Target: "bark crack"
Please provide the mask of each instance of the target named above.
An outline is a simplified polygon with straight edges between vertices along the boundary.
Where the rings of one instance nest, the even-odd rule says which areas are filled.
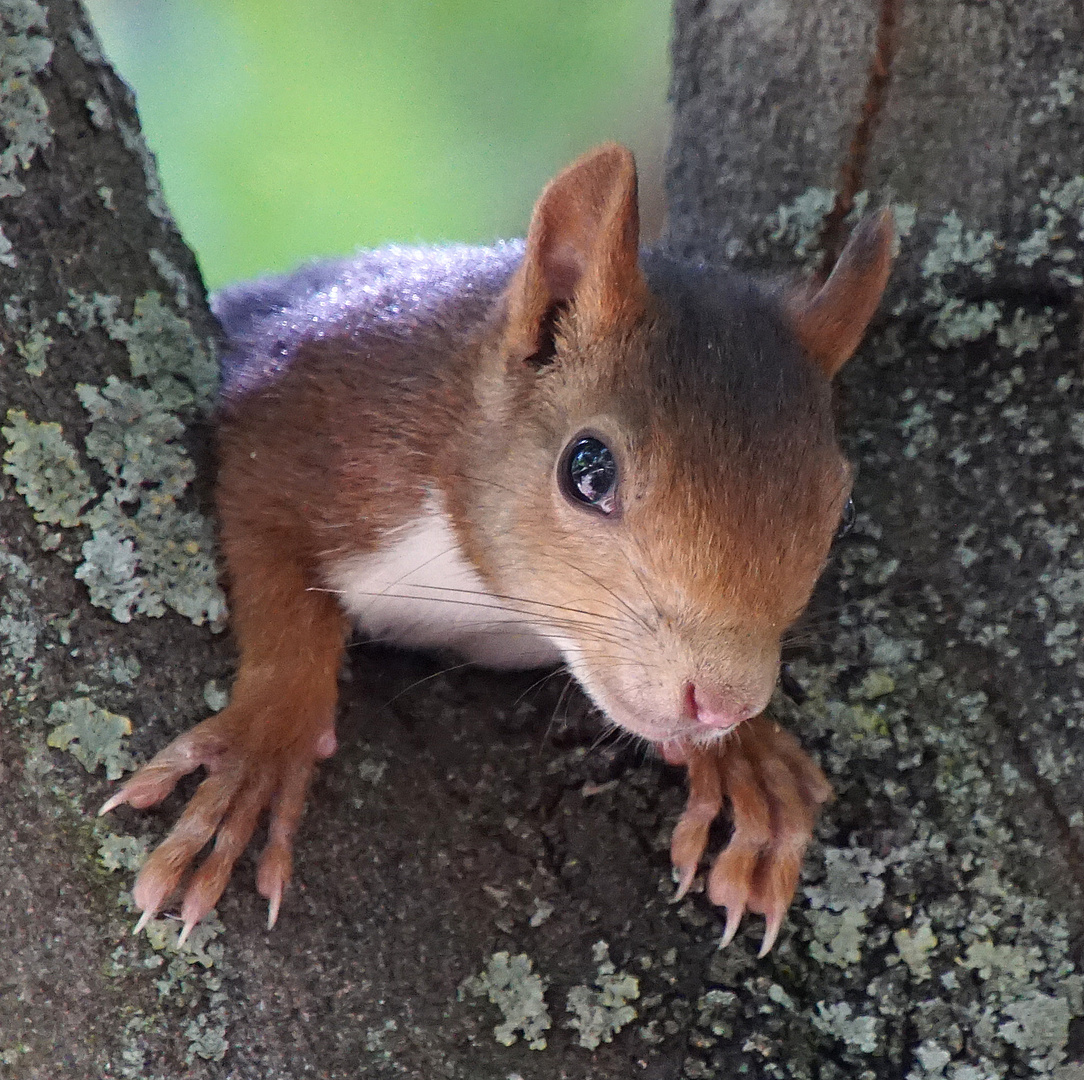
[[[840,171],[835,202],[825,220],[820,239],[820,247],[823,254],[819,272],[821,279],[826,278],[838,259],[846,240],[845,219],[853,208],[856,195],[864,185],[865,171],[874,134],[882,113],[897,45],[897,30],[904,0],[881,0],[873,53],[870,63],[865,94],[850,144]]]

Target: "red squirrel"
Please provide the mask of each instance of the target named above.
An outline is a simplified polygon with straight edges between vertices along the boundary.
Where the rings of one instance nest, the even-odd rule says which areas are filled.
[[[153,806],[199,766],[208,773],[172,830],[146,861],[133,889],[142,928],[185,878],[182,939],[213,908],[265,810],[269,829],[257,876],[273,926],[291,873],[292,845],[316,762],[334,753],[337,677],[352,623],[370,636],[409,646],[451,648],[474,662],[498,668],[566,664],[607,719],[688,768],[691,796],[671,842],[680,895],[688,889],[724,799],[732,806],[733,837],[708,871],[707,896],[728,911],[723,943],[730,942],[746,909],[767,917],[761,956],[772,947],[791,899],[818,810],[832,792],[819,767],[764,712],[778,676],[782,635],[805,609],[850,496],[851,473],[835,439],[830,380],[858,345],[888,280],[894,231],[887,211],[860,224],[826,282],[784,295],[727,272],[639,248],[636,170],[630,151],[609,143],[577,160],[544,188],[525,239],[488,248],[387,248],[224,291],[212,305],[229,337],[219,421],[217,504],[240,666],[228,706],[175,740],[125,783],[101,808]],[[212,852],[192,871],[195,856],[214,838]]]

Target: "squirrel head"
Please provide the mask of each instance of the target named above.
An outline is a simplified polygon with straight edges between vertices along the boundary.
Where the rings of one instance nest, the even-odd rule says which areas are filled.
[[[471,526],[479,564],[500,594],[521,599],[530,618],[557,644],[574,674],[614,722],[657,743],[676,738],[713,739],[765,709],[777,678],[782,636],[806,607],[849,498],[852,475],[835,438],[831,379],[858,345],[887,282],[894,233],[887,211],[859,225],[826,282],[782,296],[741,277],[639,249],[635,166],[630,152],[611,143],[583,157],[550,182],[534,210],[523,259],[510,284],[475,388],[485,419],[472,445],[471,475],[479,478]]]

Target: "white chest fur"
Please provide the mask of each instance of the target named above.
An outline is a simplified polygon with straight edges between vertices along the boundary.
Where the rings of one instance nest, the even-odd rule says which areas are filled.
[[[362,631],[375,640],[419,648],[451,648],[471,662],[498,668],[527,668],[556,663],[561,657],[557,647],[533,627],[534,621],[514,604],[490,593],[473,565],[464,556],[447,516],[435,498],[429,499],[420,518],[389,536],[379,553],[350,556],[331,566],[325,580]]]

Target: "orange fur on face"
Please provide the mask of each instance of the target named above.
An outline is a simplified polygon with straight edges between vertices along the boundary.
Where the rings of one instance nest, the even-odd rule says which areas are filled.
[[[883,288],[890,257],[891,223],[885,214],[859,229],[824,286],[780,300],[742,278],[639,249],[635,168],[628,150],[608,144],[573,164],[546,186],[525,241],[488,248],[385,249],[230,290],[214,304],[231,342],[224,361],[217,498],[241,668],[228,707],[167,746],[105,805],[151,806],[199,766],[209,773],[180,820],[140,873],[133,895],[147,919],[160,909],[210,838],[216,847],[192,876],[183,900],[184,934],[211,909],[263,811],[269,811],[269,838],[257,878],[274,922],[290,873],[292,841],[316,761],[333,753],[336,677],[351,616],[402,643],[461,647],[474,659],[502,663],[562,657],[611,721],[658,744],[690,768],[691,804],[675,836],[674,861],[686,889],[724,795],[735,811],[735,841],[708,891],[728,908],[728,937],[746,906],[768,915],[767,946],[778,930],[826,783],[816,766],[761,713],[774,686],[782,634],[808,601],[849,490],[850,478],[833,433],[829,379],[857,345]],[[561,477],[566,447],[585,436],[605,443],[618,467],[612,513],[575,500]]]
[[[762,297],[723,278],[705,295],[681,294],[680,269],[656,256],[647,265],[656,301],[625,333],[607,338],[576,310],[561,321],[554,364],[533,375],[530,401],[505,401],[501,424],[518,430],[504,465],[519,480],[514,499],[499,491],[474,493],[490,528],[497,519],[501,545],[478,541],[477,558],[503,592],[544,598],[565,608],[561,623],[547,631],[559,641],[576,674],[613,720],[656,741],[706,732],[681,716],[686,684],[702,685],[760,712],[775,682],[781,635],[805,607],[825,558],[850,486],[849,472],[834,439],[829,380],[802,356],[779,315]],[[558,489],[555,466],[564,445],[584,430],[600,438],[618,457],[620,511],[609,518],[568,502]],[[478,452],[484,456],[493,436],[482,430]],[[484,528],[467,521],[467,534],[482,537]],[[760,346],[749,356],[749,338]]]

